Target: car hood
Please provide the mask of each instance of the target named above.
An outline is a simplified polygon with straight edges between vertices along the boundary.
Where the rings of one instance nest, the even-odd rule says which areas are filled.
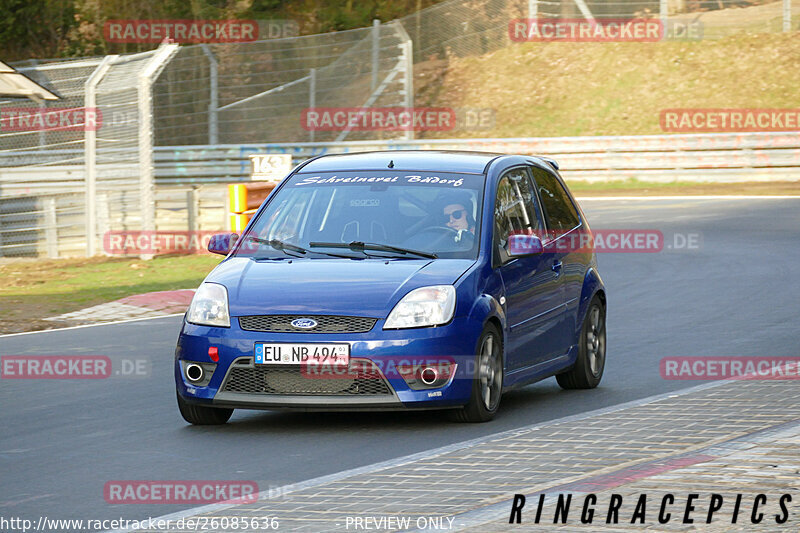
[[[377,260],[307,259],[272,261],[257,261],[251,258],[234,258],[222,262],[205,280],[209,282],[219,283],[227,287],[231,316],[270,314],[329,314],[385,318],[397,302],[411,290],[422,286],[453,283],[476,261],[463,259],[412,260]]]

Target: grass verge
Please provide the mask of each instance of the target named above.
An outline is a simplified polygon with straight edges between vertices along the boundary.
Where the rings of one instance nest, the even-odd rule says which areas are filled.
[[[202,254],[198,255],[170,256],[158,257],[150,261],[126,258],[58,259],[7,259],[0,263],[0,279],[4,280],[0,288],[0,308],[3,312],[3,319],[0,323],[0,333],[12,333],[57,327],[58,323],[42,320],[45,318],[116,300],[127,296],[148,292],[195,288],[222,258],[218,256]]]

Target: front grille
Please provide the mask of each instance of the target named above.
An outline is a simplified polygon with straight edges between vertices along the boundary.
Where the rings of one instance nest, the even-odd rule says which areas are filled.
[[[299,395],[371,396],[382,395],[392,396],[392,392],[376,365],[369,360],[351,360],[349,371],[345,374],[337,374],[333,377],[316,374],[309,367],[305,370],[298,365],[287,366],[281,365],[253,365],[252,358],[238,360],[232,364],[222,388],[222,392],[260,394]]]
[[[346,316],[316,315],[257,315],[239,317],[239,323],[242,330],[265,332],[288,333],[364,333],[370,331],[378,320],[374,318]],[[310,318],[318,323],[314,328],[306,329],[295,328],[291,325],[292,321],[301,318]]]

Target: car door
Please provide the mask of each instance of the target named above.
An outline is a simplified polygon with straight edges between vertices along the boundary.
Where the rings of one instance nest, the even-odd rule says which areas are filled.
[[[559,282],[563,288],[565,311],[562,317],[563,323],[558,325],[558,329],[562,334],[559,342],[563,347],[561,353],[565,353],[576,340],[575,336],[578,306],[584,277],[590,255],[581,251],[582,234],[583,228],[578,211],[564,186],[554,174],[547,170],[536,167],[530,167],[536,186],[536,194],[543,212],[547,238],[543,244],[544,250],[553,253],[559,275]]]
[[[539,363],[556,356],[561,348],[558,327],[563,321],[563,296],[558,273],[553,270],[555,255],[551,253],[541,253],[513,256],[509,255],[509,236],[513,234],[541,234],[543,226],[528,170],[524,166],[508,170],[499,180],[495,199],[494,224],[493,264],[499,271],[505,290],[505,305],[508,328],[506,360],[507,370],[511,372]]]

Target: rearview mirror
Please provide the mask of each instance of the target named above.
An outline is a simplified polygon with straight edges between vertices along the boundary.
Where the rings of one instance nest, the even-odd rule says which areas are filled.
[[[542,242],[539,236],[526,234],[513,234],[509,236],[508,241],[507,252],[510,257],[528,255],[541,253],[543,250]]]
[[[231,250],[237,241],[239,236],[235,233],[228,233],[224,234],[216,234],[211,237],[208,244],[208,250],[213,253],[224,255],[228,255]]]

